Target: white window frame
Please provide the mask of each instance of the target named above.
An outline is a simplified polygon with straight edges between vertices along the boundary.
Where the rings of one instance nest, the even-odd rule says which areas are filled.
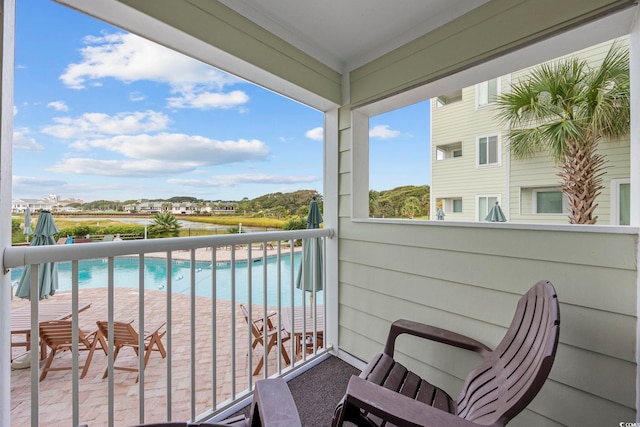
[[[463,213],[462,197],[454,197],[450,199],[451,201],[451,212],[454,213]],[[460,210],[461,211],[456,211],[454,207],[455,205],[455,203],[453,203],[457,200],[460,200],[460,205],[461,203]]]
[[[488,94],[488,85],[490,80],[496,80],[496,99],[501,93],[501,80],[500,76],[498,76],[475,85],[475,105],[476,109],[483,109],[495,104],[495,100],[490,100],[490,95]],[[487,86],[487,98],[488,98],[486,103],[480,103],[480,87]]]
[[[532,204],[531,202],[532,210],[531,214],[538,215],[566,215],[569,213],[569,209],[568,200],[566,194],[562,192],[561,188],[557,187],[541,187],[537,188],[530,188],[532,195]],[[560,192],[562,195],[562,212],[548,213],[541,213],[537,211],[537,194],[544,192]]]
[[[502,156],[501,137],[499,133],[491,134],[476,136],[476,168],[486,168],[499,167],[501,166]],[[497,158],[497,162],[495,163],[480,164],[480,139],[486,138],[488,142],[490,137],[496,137]],[[488,160],[488,154],[487,157]]]
[[[421,101],[435,98],[439,95],[476,84],[480,81],[503,75],[506,69],[516,70],[535,65],[607,40],[628,34],[627,16],[620,14],[603,18],[591,24],[578,27],[536,44],[516,50],[510,54],[494,58],[477,66],[468,68],[453,76],[444,77],[403,92],[358,106],[351,108],[351,152],[339,151],[341,157],[349,165],[351,189],[350,217],[352,221],[377,223],[383,220],[369,217],[369,157],[368,118]],[[581,228],[571,224],[531,224],[531,229],[568,230],[578,230],[592,232],[612,232],[609,226],[591,225]],[[640,156],[636,155],[634,144],[631,144],[631,168],[630,179],[632,183],[640,181]],[[635,227],[640,226],[640,197],[632,197],[631,224]],[[412,221],[397,219],[414,225],[423,224],[432,224],[432,221]],[[631,51],[640,52],[640,43],[634,43],[632,34]],[[640,138],[640,124],[634,133],[632,125],[632,140]],[[636,78],[640,68],[632,65],[632,79]],[[635,25],[634,33],[637,40],[640,35],[640,25]],[[481,228],[488,225],[473,221],[473,225]],[[632,98],[637,99],[639,95],[632,89]],[[431,204],[435,207],[435,196],[431,195]],[[624,227],[620,227],[621,232],[627,232]],[[528,227],[520,224],[516,227]],[[503,161],[502,154],[498,157]]]
[[[476,222],[480,222],[484,221],[484,218],[480,219],[479,206],[479,200],[482,198],[486,198],[486,199],[492,198],[496,198],[497,201],[500,205],[501,201],[501,195],[499,194],[480,194],[475,196],[475,214],[474,219]],[[489,213],[490,207],[487,199],[487,202],[487,206],[488,210],[486,214],[483,216],[485,216]]]
[[[620,209],[619,211],[620,203],[619,205],[620,197],[620,184],[630,184],[630,178],[622,178],[618,179],[610,179],[610,225],[620,225]]]

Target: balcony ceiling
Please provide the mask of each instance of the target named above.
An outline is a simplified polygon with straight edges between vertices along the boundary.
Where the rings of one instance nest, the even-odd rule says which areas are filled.
[[[332,68],[340,72],[349,71],[418,37],[462,15],[487,2],[489,0],[404,0],[400,2],[384,0],[329,0],[315,1],[265,0],[220,0],[220,2]]]

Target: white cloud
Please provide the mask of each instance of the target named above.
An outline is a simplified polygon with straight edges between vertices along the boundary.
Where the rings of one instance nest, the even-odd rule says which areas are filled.
[[[192,92],[183,94],[178,97],[173,97],[167,98],[169,108],[192,108],[206,110],[213,108],[228,109],[239,106],[248,102],[249,98],[247,94],[241,91],[238,90],[227,93],[204,92],[198,93]]]
[[[67,88],[83,89],[88,85],[101,85],[103,80],[111,78],[127,83],[144,80],[164,83],[170,86],[170,92],[178,95],[167,99],[169,107],[178,108],[230,108],[248,102],[249,98],[244,92],[238,91],[222,93],[224,86],[243,81],[194,59],[145,39],[129,33],[116,33],[99,36],[87,36],[84,40],[86,46],[80,49],[81,62],[69,64],[60,78]]]
[[[133,102],[137,102],[141,101],[145,99],[145,96],[141,93],[137,91],[136,91],[129,93],[129,100]]]
[[[38,144],[34,138],[28,135],[30,132],[28,128],[20,128],[18,129],[14,129],[13,138],[13,145],[14,149],[18,150],[31,151],[43,151],[44,147],[40,144]]]
[[[100,160],[88,158],[67,158],[47,169],[48,171],[62,173],[70,173],[88,175],[130,177],[139,177],[162,176],[188,172],[198,166],[198,163],[164,161],[154,160],[136,160],[132,161],[112,160]]]
[[[138,135],[125,135],[102,139],[97,139],[78,142],[70,145],[74,148],[87,150],[93,148],[98,148],[121,154],[129,158],[179,162],[186,162],[195,166],[215,165],[252,160],[264,160],[270,152],[268,146],[261,141],[240,139],[236,141],[220,141],[200,136],[194,136],[176,133],[162,133],[155,135],[142,134]]]
[[[213,176],[208,179],[168,179],[167,183],[193,187],[226,187],[244,184],[289,184],[308,183],[318,181],[321,177],[312,175],[304,176],[290,176],[261,174],[233,174],[229,175],[221,175]]]
[[[67,87],[78,89],[84,88],[86,82],[109,78],[113,78],[128,83],[139,80],[148,80],[166,83],[178,90],[183,90],[196,85],[205,85],[212,87],[221,88],[225,85],[239,81],[238,79],[182,54],[130,33],[117,33],[98,36],[87,36],[84,40],[86,47],[80,49],[82,60],[78,63],[70,64],[60,78]]]
[[[57,111],[68,111],[69,109],[68,105],[65,102],[61,101],[54,101],[47,104],[48,109],[49,108],[53,108]]]
[[[369,137],[372,138],[389,139],[398,137],[402,133],[399,131],[391,130],[388,125],[377,125],[369,130]]]
[[[114,116],[110,116],[103,113],[86,113],[77,118],[67,117],[61,117],[52,119],[57,124],[44,127],[41,132],[63,139],[90,137],[121,134],[134,134],[144,132],[152,132],[164,130],[168,126],[169,120],[168,116],[160,112],[149,110],[144,112],[127,112],[119,113]]]
[[[13,184],[14,188],[43,187],[50,187],[57,188],[67,183],[64,181],[47,178],[30,177],[20,176],[14,175],[12,179]]]
[[[18,110],[17,106],[14,105],[13,110],[13,115],[14,117],[18,114]]]
[[[323,127],[318,127],[311,129],[306,132],[305,135],[308,138],[317,141],[323,141]]]

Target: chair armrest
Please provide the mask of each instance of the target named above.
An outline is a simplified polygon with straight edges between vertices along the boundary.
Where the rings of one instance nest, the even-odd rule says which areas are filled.
[[[282,426],[293,427],[301,427],[302,425],[295,403],[286,382],[280,378],[269,379],[256,381],[249,425],[251,426],[274,427]]]
[[[167,331],[163,331],[161,334],[160,331],[166,324],[165,320],[163,322],[149,330],[145,330],[144,333],[145,339],[150,337],[155,334],[158,334],[163,337],[166,332]]]
[[[491,349],[484,344],[471,338],[451,331],[409,320],[401,319],[394,322],[391,326],[383,353],[393,356],[396,338],[402,334],[407,334],[427,339],[465,349],[474,351],[484,356],[491,352]]]
[[[347,387],[343,412],[345,413],[352,410],[361,409],[374,415],[392,424],[401,426],[414,427],[477,427],[477,425],[454,415],[418,401],[370,382],[357,376],[352,376]]]

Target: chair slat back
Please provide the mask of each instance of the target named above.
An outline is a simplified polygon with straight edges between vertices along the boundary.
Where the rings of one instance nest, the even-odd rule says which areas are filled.
[[[139,338],[137,333],[130,322],[117,322],[113,322],[113,341],[115,347],[124,346],[137,346]],[[100,330],[106,339],[108,339],[108,321],[98,321],[97,323]]]
[[[258,323],[262,324],[262,320],[261,318],[259,319],[253,319],[251,323],[250,322],[252,335],[256,338],[261,338],[263,333],[262,326],[258,327]],[[240,304],[240,307],[244,317],[245,321],[249,324],[249,313],[247,308],[244,304]]]
[[[540,281],[520,298],[511,324],[506,334],[494,351],[489,354],[484,362],[470,373],[457,400],[457,412],[460,417],[483,425],[504,425],[527,406],[542,387],[551,369],[555,355],[559,336],[559,309],[555,289],[549,281]]]
[[[51,346],[57,346],[63,344],[72,344],[72,326],[71,321],[45,321],[40,323],[39,327],[41,340]]]

